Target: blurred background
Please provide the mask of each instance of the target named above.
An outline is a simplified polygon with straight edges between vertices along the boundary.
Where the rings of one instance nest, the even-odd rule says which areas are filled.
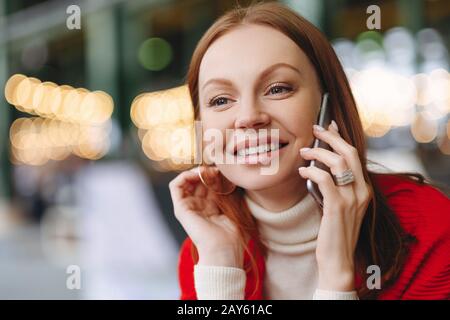
[[[186,235],[173,216],[168,183],[183,167],[173,161],[173,151],[186,140],[169,138],[166,129],[180,124],[190,131],[191,109],[182,98],[173,105],[172,114],[161,109],[162,100],[145,110],[145,93],[177,87],[169,96],[177,99],[185,93],[182,86],[192,52],[201,36],[217,17],[235,5],[236,0],[98,0],[76,1],[0,0],[0,87],[6,90],[0,101],[0,299],[178,299],[177,271],[177,249]],[[444,0],[286,0],[282,2],[296,10],[321,29],[332,43],[344,66],[356,98],[369,145],[368,157],[392,170],[419,172],[448,187],[450,180],[450,73],[450,0]],[[368,30],[367,20],[374,12],[365,12],[371,4],[380,7],[381,29]],[[73,269],[80,271],[80,288],[73,288]]]

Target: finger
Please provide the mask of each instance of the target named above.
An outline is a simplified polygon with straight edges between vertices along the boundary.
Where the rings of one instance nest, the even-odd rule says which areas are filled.
[[[185,206],[190,209],[185,211],[187,211],[191,210],[191,211],[199,213],[203,213],[200,215],[207,217],[219,214],[219,212],[217,206],[211,201],[206,201],[197,197],[190,197],[184,200]]]
[[[175,211],[175,215],[177,219],[189,235],[191,232],[195,232],[194,228],[197,226],[202,228],[206,227],[208,222],[206,218],[214,214],[218,214],[218,212],[213,212],[214,208],[205,208],[206,204],[198,198],[192,197],[188,197],[178,204],[178,208]]]
[[[349,168],[344,157],[336,153],[326,149],[316,147],[318,148],[304,148],[300,149],[300,153],[303,158],[307,160],[311,160],[315,159],[319,161],[328,166],[333,174],[339,174],[348,169]]]
[[[315,125],[313,132],[316,137],[330,145],[333,150],[342,156],[343,156],[347,164],[352,171],[355,178],[355,189],[357,190],[365,185],[364,177],[362,171],[361,163],[359,158],[357,149],[345,141],[340,135],[338,131],[332,130],[327,130],[322,127]]]
[[[188,170],[181,173],[169,183],[169,188],[171,195],[174,200],[182,199],[184,196],[184,192],[186,187],[186,183],[190,183],[194,184],[199,182],[200,180],[199,176],[198,175],[198,171],[197,167],[192,169]]]
[[[340,136],[338,127],[334,119],[328,128],[328,132],[344,142],[349,147],[350,151],[347,153],[351,155],[345,158],[350,159],[347,163],[352,171],[355,178],[355,180],[352,184],[358,204],[364,204],[369,202],[372,196],[371,195],[370,187],[365,180],[362,172],[362,168],[360,160],[356,148],[350,145]]]
[[[219,178],[219,169],[215,166],[211,166],[213,167],[200,167],[201,176],[203,185],[207,188],[204,191],[203,196],[209,193],[207,192],[210,191],[216,192],[220,191],[221,183],[221,182]]]
[[[339,129],[336,122],[333,119],[328,127],[328,130],[332,130],[337,133],[339,132]]]
[[[331,203],[338,200],[341,197],[332,179],[331,175],[327,172],[319,168],[315,167],[299,167],[299,173],[304,179],[309,179],[317,184],[324,198],[324,201],[331,201]]]
[[[321,162],[330,168],[331,173],[335,175],[342,173],[349,168],[344,158],[340,155],[332,151],[321,148],[302,148],[300,151],[301,155],[304,159],[311,160],[315,159]],[[351,199],[355,197],[354,186],[353,184],[346,184],[348,185],[338,186],[338,191],[347,199]]]
[[[199,183],[195,188],[193,195],[196,197],[199,197],[204,198],[207,194],[207,190],[205,186],[201,183]]]
[[[216,204],[212,201],[207,201],[206,203],[205,212],[207,217],[211,217],[213,216],[220,215],[221,213],[219,209]]]
[[[182,210],[176,217],[188,235],[193,236],[198,233],[198,230],[203,230],[207,229],[210,225],[209,219],[201,214],[197,211],[191,210]]]
[[[357,177],[354,185],[354,189],[356,197],[360,203],[365,204],[369,202],[372,197],[372,193],[370,189],[370,185],[365,181],[363,177],[362,170],[361,171],[361,177],[358,179]],[[339,135],[339,129],[335,121],[333,119],[332,121],[328,128],[329,131],[333,131]],[[359,160],[358,163],[360,163]]]

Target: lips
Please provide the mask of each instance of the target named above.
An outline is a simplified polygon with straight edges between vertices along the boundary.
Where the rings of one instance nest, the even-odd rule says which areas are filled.
[[[263,137],[259,137],[251,138],[247,137],[247,139],[238,139],[237,143],[235,144],[229,149],[234,156],[240,155],[241,156],[246,156],[249,149],[255,154],[270,152],[274,145],[276,146],[276,150],[280,149],[286,146],[288,142],[282,139],[278,139],[278,137],[268,136]]]

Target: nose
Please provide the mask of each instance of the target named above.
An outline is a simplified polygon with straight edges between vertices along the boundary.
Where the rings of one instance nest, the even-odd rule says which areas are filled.
[[[266,113],[254,102],[249,102],[247,103],[243,103],[240,107],[238,112],[236,116],[235,125],[235,129],[247,129],[251,128],[255,129],[263,127],[270,123],[270,116]]]

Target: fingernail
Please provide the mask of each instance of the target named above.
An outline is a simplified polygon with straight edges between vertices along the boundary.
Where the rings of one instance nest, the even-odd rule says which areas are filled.
[[[301,147],[300,152],[302,152],[302,153],[310,150],[312,148],[306,147],[303,148],[302,149]]]
[[[326,130],[322,127],[318,125],[314,125],[313,127],[315,130],[321,132]]]
[[[333,119],[331,122],[331,123],[333,127],[336,131],[339,131],[337,124]]]

